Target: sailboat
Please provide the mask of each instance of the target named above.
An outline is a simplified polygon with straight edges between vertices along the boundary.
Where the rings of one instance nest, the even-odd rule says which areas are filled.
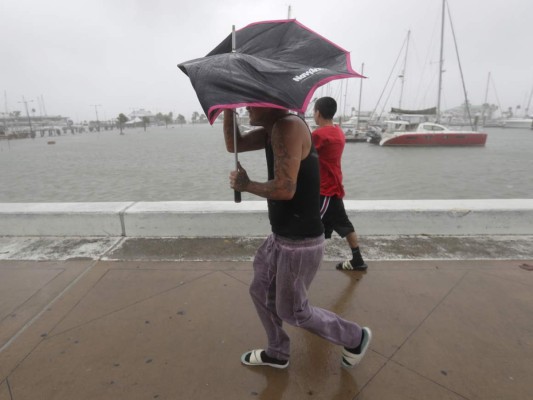
[[[441,101],[443,62],[444,28],[445,24],[446,0],[442,0],[442,7],[441,35],[440,52],[439,77],[437,107],[429,109],[416,111],[411,110],[393,109],[392,112],[401,115],[398,119],[385,122],[386,129],[381,135],[380,146],[484,146],[487,138],[487,134],[473,130],[469,131],[463,131],[453,130],[439,123],[441,113],[440,109]],[[436,122],[429,122],[429,115],[436,115]],[[468,104],[468,99],[465,99],[465,103]]]

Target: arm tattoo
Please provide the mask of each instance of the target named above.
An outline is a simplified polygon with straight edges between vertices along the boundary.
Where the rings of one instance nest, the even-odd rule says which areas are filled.
[[[296,182],[289,179],[289,172],[290,168],[289,165],[291,158],[291,156],[284,142],[280,140],[276,140],[273,144],[274,148],[273,148],[275,155],[275,176],[280,179],[281,187],[280,189],[292,192],[296,190]]]

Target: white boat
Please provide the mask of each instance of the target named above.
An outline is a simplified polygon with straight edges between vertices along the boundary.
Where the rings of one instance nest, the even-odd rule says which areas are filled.
[[[369,112],[367,113],[361,113],[357,116],[353,116],[348,120],[342,123],[341,127],[345,133],[346,142],[367,142],[368,137],[367,134],[369,132],[371,119],[371,113]]]
[[[505,128],[510,128],[529,129],[533,129],[533,117],[528,117],[524,118],[508,118],[503,120],[501,125]]]
[[[513,115],[511,110],[503,120],[503,127],[506,128],[531,129],[533,129],[533,115],[529,113],[529,112],[533,98],[533,87],[530,92],[529,99],[527,106],[526,105],[525,110],[519,117],[517,114]],[[518,112],[518,105],[517,110]]]

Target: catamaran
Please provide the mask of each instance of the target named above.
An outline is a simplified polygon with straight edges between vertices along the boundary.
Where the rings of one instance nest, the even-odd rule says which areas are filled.
[[[446,0],[443,0],[442,5],[441,37],[440,50],[439,79],[437,107],[429,109],[416,111],[410,110],[392,109],[391,113],[401,115],[398,119],[394,120],[385,121],[385,128],[381,135],[381,139],[378,145],[385,146],[484,146],[487,138],[487,134],[482,132],[478,132],[473,129],[469,131],[452,130],[439,123],[442,85],[444,30],[445,22]],[[436,122],[430,122],[429,118],[430,115],[436,115]],[[465,92],[465,104],[469,104],[468,100]]]

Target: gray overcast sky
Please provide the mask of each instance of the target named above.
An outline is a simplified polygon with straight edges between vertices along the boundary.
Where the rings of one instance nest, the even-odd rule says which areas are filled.
[[[135,108],[144,108],[156,112],[182,114],[189,120],[193,111],[202,110],[187,77],[176,68],[177,63],[205,55],[230,33],[232,24],[238,29],[252,22],[286,18],[290,4],[293,18],[351,52],[352,67],[358,72],[365,63],[362,109],[371,111],[376,105],[410,28],[411,36],[403,101],[405,108],[436,106],[437,68],[439,45],[441,0],[275,0],[261,1],[239,0],[128,0],[0,0],[0,67],[1,111],[4,111],[4,90],[9,111],[22,110],[21,98],[35,101],[30,105],[40,113],[38,98],[42,95],[48,115],[64,115],[76,120],[95,119],[94,104],[99,104],[100,119],[113,119],[121,112],[128,113]],[[492,74],[493,83],[489,87],[488,101],[504,108],[526,106],[533,86],[533,0],[448,0],[459,48],[469,99],[474,104],[481,104],[484,100],[488,74]],[[463,103],[463,96],[453,41],[448,23],[446,40],[443,107],[452,107]],[[343,93],[347,110],[358,105],[359,80],[351,79],[343,91],[338,83],[317,91],[317,95],[332,95],[338,98]],[[384,93],[383,98],[389,98],[388,105],[398,106],[400,82],[394,79],[393,91]],[[383,99],[378,109],[385,105]]]

